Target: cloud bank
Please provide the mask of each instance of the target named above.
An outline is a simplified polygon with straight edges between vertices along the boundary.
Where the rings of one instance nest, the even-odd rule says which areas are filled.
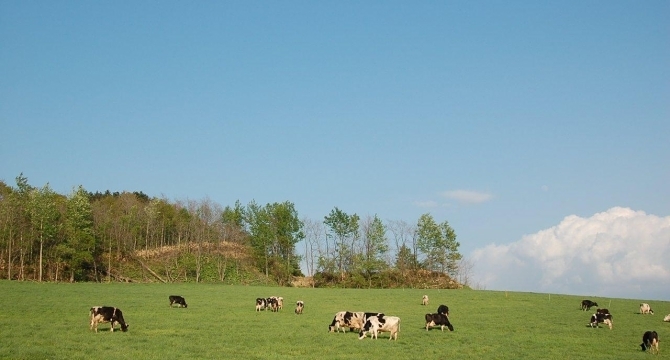
[[[474,251],[472,257],[475,266],[474,277],[480,284],[491,290],[530,291],[630,298],[670,300],[670,217],[660,217],[621,207],[615,207],[587,218],[571,215],[566,217],[556,226],[523,237],[518,241],[505,245],[492,244]]]

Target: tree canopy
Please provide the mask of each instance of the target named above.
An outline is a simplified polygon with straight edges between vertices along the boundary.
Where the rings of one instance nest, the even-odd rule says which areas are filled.
[[[382,286],[401,283],[412,274],[422,272],[454,278],[458,275],[461,257],[455,231],[446,220],[438,224],[430,214],[423,214],[414,226],[402,221],[384,221],[376,215],[362,217],[335,207],[320,222],[309,219],[300,219],[295,205],[289,201],[261,204],[251,201],[246,206],[239,202],[223,207],[208,199],[177,201],[147,196],[143,191],[89,192],[82,186],[75,187],[69,195],[56,194],[47,183],[42,188],[31,186],[26,177],[20,174],[13,187],[0,180],[0,276],[6,279],[48,281],[98,281],[128,278],[119,272],[126,261],[137,260],[150,275],[162,281],[186,280],[191,281],[223,281],[237,272],[246,261],[243,253],[250,253],[251,264],[268,279],[275,283],[289,285],[294,277],[303,275],[302,262],[306,264],[307,275],[315,277],[317,284],[343,286]],[[169,254],[158,260],[161,268],[155,272],[146,264],[155,254]],[[304,256],[297,248],[304,245]]]

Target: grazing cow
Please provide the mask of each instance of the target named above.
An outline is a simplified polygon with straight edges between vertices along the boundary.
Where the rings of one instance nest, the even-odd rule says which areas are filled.
[[[116,323],[120,324],[122,332],[126,332],[128,330],[129,324],[126,323],[123,317],[122,311],[118,308],[106,306],[95,306],[90,309],[90,328],[91,330],[95,329],[96,334],[98,329],[98,324],[103,323],[109,322],[111,326],[110,331],[113,332]]]
[[[440,305],[437,310],[438,315],[439,314],[443,314],[449,316],[449,310],[448,306],[444,305]]]
[[[172,295],[170,297],[169,295],[170,308],[174,304],[180,305],[178,306],[181,307],[187,308],[187,305],[184,298],[181,296]]]
[[[255,306],[256,311],[258,311],[265,310],[267,307],[267,303],[266,299],[262,298],[257,298],[256,301],[256,308]]]
[[[654,352],[654,348],[657,355],[659,352],[659,342],[658,335],[656,331],[646,331],[643,336],[642,343],[643,344],[640,344],[642,351],[646,351],[649,347],[651,353],[653,354]]]
[[[339,332],[340,328],[342,328],[342,332],[346,332],[347,331],[343,328],[345,327],[344,319],[347,314],[351,314],[350,312],[345,311],[341,311],[336,313],[333,319],[333,320],[329,326],[329,332]],[[351,317],[351,315],[347,316]]]
[[[363,312],[356,312],[342,311],[337,313],[329,326],[329,332],[337,331],[338,333],[341,328],[342,332],[346,332],[344,328],[349,327],[350,331],[358,330],[362,329],[364,325],[368,318],[373,317],[377,317],[381,318],[385,315],[381,313]]]
[[[599,327],[599,323],[603,323],[607,325],[611,331],[613,325],[612,320],[613,319],[611,314],[608,314],[596,313],[591,316],[590,322],[590,326],[593,327]]]
[[[302,314],[303,312],[304,306],[304,302],[300,300],[296,302],[296,305],[295,314]]]
[[[641,303],[640,306],[640,313],[643,314],[654,314],[654,312],[651,308],[649,304],[645,303]]]
[[[269,307],[271,311],[276,312],[280,309],[279,308],[278,301],[276,297],[270,297],[266,299],[267,305],[267,307]]]
[[[581,305],[581,309],[584,311],[590,310],[591,307],[596,307],[599,305],[595,302],[590,301],[592,300],[582,300]]]
[[[428,305],[429,301],[429,299],[427,295],[423,295],[422,301],[422,305]]]
[[[670,322],[670,314],[669,314],[666,316],[665,317],[663,321],[666,322]]]
[[[440,326],[443,332],[445,325],[450,331],[454,331],[453,327],[449,320],[448,316],[445,314],[434,313],[436,314],[426,314],[425,317],[426,323],[425,327],[428,332],[429,327]]]
[[[367,319],[363,327],[359,333],[359,340],[362,340],[366,335],[369,331],[371,334],[371,338],[376,339],[378,338],[378,332],[390,332],[389,340],[397,340],[399,329],[400,318],[392,316],[372,316]]]

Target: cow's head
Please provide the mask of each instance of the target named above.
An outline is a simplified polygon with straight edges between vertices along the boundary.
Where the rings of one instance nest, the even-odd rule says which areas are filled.
[[[121,329],[123,332],[127,332],[128,330],[129,324],[127,323],[121,323]]]

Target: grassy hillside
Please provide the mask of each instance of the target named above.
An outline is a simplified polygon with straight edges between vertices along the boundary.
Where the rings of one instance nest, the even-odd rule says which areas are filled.
[[[650,301],[657,315],[638,315],[638,307],[642,300],[591,298],[614,313],[614,329],[593,329],[587,326],[590,313],[578,310],[582,297],[544,294],[462,290],[379,290],[290,288],[204,284],[101,284],[91,283],[61,284],[0,281],[0,358],[23,359],[186,359],[259,359],[276,358],[352,359],[371,358],[396,359],[474,358],[479,359],[641,359],[651,355],[640,352],[639,345],[644,330],[656,330],[661,340],[661,358],[669,358],[670,323],[662,323],[663,315],[670,313],[670,302]],[[398,342],[389,342],[386,332],[377,340],[358,340],[356,334],[329,333],[327,328],[335,312],[340,310],[363,311],[378,311],[401,317],[401,328]],[[109,305],[121,308],[130,327],[128,333],[108,332],[109,324],[102,324],[97,334],[88,330],[88,310],[93,305]],[[440,303],[449,305],[455,332],[425,331],[423,317],[426,312],[434,312]],[[285,309],[278,313],[253,311],[255,297],[272,295],[285,297]],[[184,295],[189,305],[187,309],[168,307],[168,295]],[[304,315],[293,314],[295,300],[305,300]],[[420,306],[422,294],[429,294],[430,306]]]

